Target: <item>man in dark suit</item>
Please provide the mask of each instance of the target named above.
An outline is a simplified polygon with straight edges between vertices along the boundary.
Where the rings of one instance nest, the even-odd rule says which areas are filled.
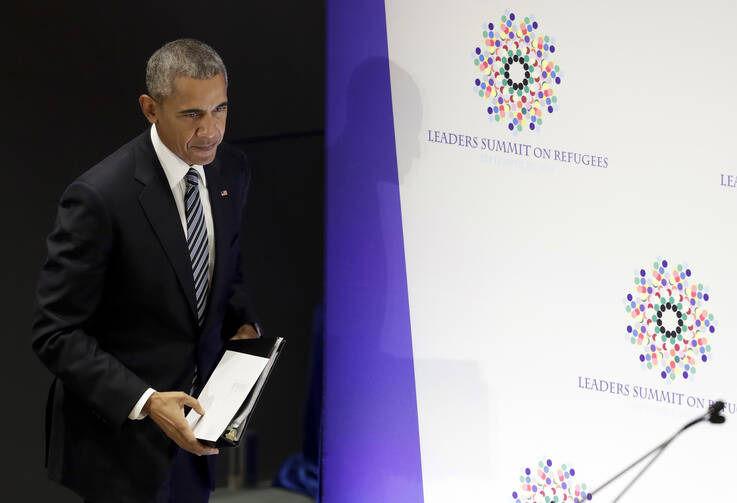
[[[54,228],[48,239],[48,256],[39,279],[31,346],[55,377],[47,401],[46,460],[49,476],[92,502],[205,502],[214,486],[214,458],[217,451],[197,441],[184,418],[185,406],[204,412],[193,396],[214,368],[227,339],[259,336],[241,271],[240,230],[250,175],[245,155],[222,142],[227,113],[227,72],[218,54],[207,45],[189,38],[168,43],[150,57],[146,72],[147,93],[139,98],[140,107],[153,126],[75,180],[62,195]]]

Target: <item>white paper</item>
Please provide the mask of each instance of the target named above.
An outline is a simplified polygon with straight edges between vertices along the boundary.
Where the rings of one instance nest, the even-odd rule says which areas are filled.
[[[268,358],[260,357],[227,350],[197,399],[205,412],[204,417],[192,409],[187,416],[187,420],[196,437],[201,440],[216,441],[228,425],[251,390],[268,362]]]
[[[250,415],[256,402],[256,400],[270,372],[274,365],[276,360],[275,356],[283,343],[283,338],[279,337],[273,347],[269,354],[268,361],[263,372],[262,372],[255,385],[253,397],[235,419],[230,426],[230,428],[236,428],[240,430],[242,424]]]

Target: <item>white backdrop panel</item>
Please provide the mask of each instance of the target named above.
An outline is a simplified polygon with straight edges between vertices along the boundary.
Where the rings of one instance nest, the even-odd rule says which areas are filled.
[[[426,502],[511,500],[522,469],[547,458],[576,467],[575,480],[593,487],[703,410],[684,403],[687,396],[735,401],[735,315],[737,272],[731,264],[737,250],[730,223],[737,207],[737,192],[723,183],[734,170],[735,122],[733,35],[736,5],[731,2],[516,2],[511,11],[519,17],[534,15],[542,33],[555,37],[555,60],[564,75],[555,92],[559,107],[537,130],[514,134],[486,114],[487,102],[473,91],[478,72],[470,55],[482,42],[483,26],[498,23],[510,6],[490,1],[429,2],[418,0],[386,0],[386,10],[425,493]],[[708,291],[718,330],[710,337],[711,354],[688,379],[665,380],[636,361],[641,348],[629,342],[624,300],[641,268],[649,270],[657,259],[687,266]],[[628,501],[718,501],[726,497],[737,444],[737,417],[730,411],[723,427],[699,426],[674,444],[632,492]],[[607,169],[431,141],[435,131],[508,141],[555,150],[594,154],[607,158]],[[683,394],[681,405],[634,398],[634,385]],[[579,376],[629,385],[629,396],[580,388]],[[600,498],[610,501],[616,490]]]

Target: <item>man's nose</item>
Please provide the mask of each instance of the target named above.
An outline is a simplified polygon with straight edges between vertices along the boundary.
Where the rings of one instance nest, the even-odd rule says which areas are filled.
[[[200,123],[197,132],[198,136],[208,138],[215,138],[218,133],[217,123],[215,119],[212,114],[205,114]]]

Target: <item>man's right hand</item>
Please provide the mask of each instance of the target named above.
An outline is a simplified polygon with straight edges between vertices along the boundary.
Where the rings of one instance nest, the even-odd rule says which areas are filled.
[[[143,411],[160,427],[163,432],[181,448],[198,456],[217,454],[218,450],[207,446],[198,441],[194,435],[184,415],[184,406],[189,406],[201,415],[206,414],[197,400],[188,394],[181,392],[154,392],[143,407]]]

